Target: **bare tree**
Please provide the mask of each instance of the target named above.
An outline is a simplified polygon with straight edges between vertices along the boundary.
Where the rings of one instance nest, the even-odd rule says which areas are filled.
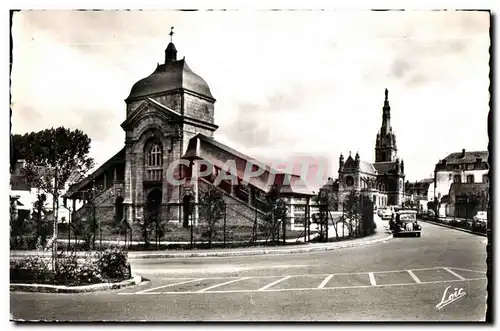
[[[226,204],[223,198],[223,193],[218,189],[214,187],[209,187],[208,191],[207,191],[200,197],[199,204],[200,215],[202,216],[206,224],[207,230],[205,234],[208,238],[209,247],[211,247],[213,239],[216,235],[218,223],[223,219],[226,211]]]
[[[266,195],[266,199],[265,214],[263,218],[264,222],[264,227],[267,234],[267,238],[271,237],[273,243],[275,242],[278,232],[280,223],[285,221],[286,214],[287,208],[281,196],[281,186],[274,184]]]

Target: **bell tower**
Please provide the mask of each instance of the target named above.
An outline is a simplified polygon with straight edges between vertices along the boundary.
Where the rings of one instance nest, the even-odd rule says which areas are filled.
[[[390,122],[390,110],[391,110],[388,98],[388,91],[389,90],[385,89],[385,99],[383,109],[382,123],[380,131],[377,134],[375,150],[375,162],[394,162],[397,156],[396,135],[392,132],[392,128]]]

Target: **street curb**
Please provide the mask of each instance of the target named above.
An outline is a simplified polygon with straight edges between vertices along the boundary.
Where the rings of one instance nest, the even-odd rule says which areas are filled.
[[[140,284],[142,281],[142,276],[136,275],[132,278],[118,283],[105,283],[81,286],[65,286],[59,285],[37,284],[10,284],[10,291],[34,292],[51,293],[83,293],[99,291],[119,289],[131,286]]]
[[[420,221],[425,222],[436,225],[449,228],[452,229],[468,233],[480,236],[487,237],[487,234],[476,232],[469,230],[457,227],[452,226],[445,224],[432,221],[429,220],[419,219]]]
[[[324,246],[318,247],[298,248],[285,250],[285,249],[276,250],[276,249],[244,251],[231,251],[209,252],[171,253],[144,254],[140,255],[129,256],[129,259],[142,259],[165,258],[176,258],[199,257],[225,257],[240,256],[263,255],[272,254],[281,255],[310,252],[323,251],[329,251],[346,248],[365,246],[380,242],[389,240],[393,238],[392,234],[386,237],[359,243],[349,243],[338,245]]]

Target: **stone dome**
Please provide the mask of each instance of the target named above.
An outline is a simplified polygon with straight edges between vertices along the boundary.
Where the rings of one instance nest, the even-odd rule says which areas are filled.
[[[166,59],[165,64],[158,65],[155,71],[147,77],[140,80],[134,84],[126,101],[130,101],[144,97],[179,89],[185,89],[202,95],[211,99],[214,99],[207,83],[199,76],[191,70],[184,59],[176,61],[175,56],[176,50],[174,45],[170,43],[166,50]]]

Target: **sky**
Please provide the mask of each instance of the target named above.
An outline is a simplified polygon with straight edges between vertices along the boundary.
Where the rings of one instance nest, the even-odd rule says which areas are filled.
[[[125,100],[134,82],[153,73],[157,63],[163,63],[165,49],[169,41],[170,26],[174,26],[174,40],[180,58],[184,57],[190,68],[207,82],[215,99],[216,139],[244,153],[263,161],[307,155],[329,160],[330,176],[337,177],[339,155],[359,154],[362,160],[373,162],[376,135],[381,126],[384,89],[388,89],[391,108],[391,124],[397,138],[398,156],[405,161],[406,180],[415,181],[431,176],[435,164],[450,153],[465,150],[488,150],[487,117],[489,109],[489,12],[425,11],[273,11],[241,10],[237,11],[23,11],[14,15],[12,28],[13,46],[11,89],[14,133],[24,133],[59,126],[82,129],[92,138],[91,153],[99,166],[123,147],[125,134],[120,125],[125,119]]]

